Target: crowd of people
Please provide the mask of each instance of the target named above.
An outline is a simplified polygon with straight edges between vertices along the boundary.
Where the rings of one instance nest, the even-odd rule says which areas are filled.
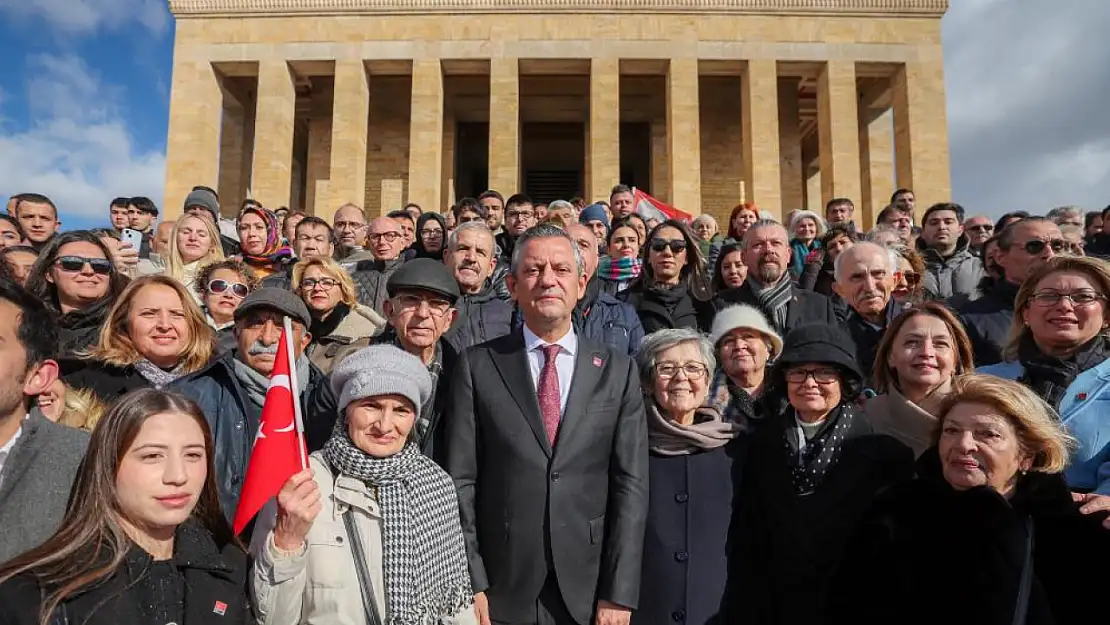
[[[1061,206],[1041,216],[1018,211],[994,221],[949,202],[918,209],[913,191],[901,188],[867,231],[848,197],[780,216],[747,202],[734,207],[723,229],[708,213],[687,221],[641,215],[627,186],[617,185],[607,199],[540,202],[491,190],[438,212],[412,204],[374,218],[349,203],[328,218],[244,200],[232,219],[213,188],[194,187],[176,220],[164,219],[148,197],[118,198],[108,207],[108,228],[63,231],[57,207],[44,194],[17,194],[0,217],[0,625],[135,623],[644,625],[957,623],[1033,625],[1098,622],[1100,591],[1110,580],[1110,215]],[[309,461],[238,536],[232,529],[286,322]]]

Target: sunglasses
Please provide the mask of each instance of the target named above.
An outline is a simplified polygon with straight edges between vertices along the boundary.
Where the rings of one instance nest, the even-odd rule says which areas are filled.
[[[899,272],[904,280],[905,280],[908,286],[913,287],[917,285],[921,280],[921,275],[917,272],[908,270]]]
[[[687,245],[686,241],[683,239],[676,239],[670,240],[655,238],[650,242],[650,249],[655,252],[661,252],[669,247],[672,253],[676,255],[686,249]]]
[[[111,271],[112,265],[109,260],[101,258],[91,258],[76,256],[61,256],[56,259],[55,265],[63,271],[71,273],[81,272],[86,264],[90,266],[94,273],[102,275],[108,275]]]
[[[240,299],[246,298],[249,293],[249,287],[244,284],[235,282],[235,283],[220,279],[209,281],[207,288],[208,292],[215,294],[221,294],[225,292],[230,288],[232,295]]]
[[[1054,253],[1060,253],[1069,248],[1069,245],[1065,239],[1054,239],[1050,241],[1038,240],[1029,240],[1023,245],[1023,249],[1030,255],[1040,255],[1048,245]]]

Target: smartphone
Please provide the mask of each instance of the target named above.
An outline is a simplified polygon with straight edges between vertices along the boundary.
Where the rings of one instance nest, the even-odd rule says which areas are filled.
[[[139,251],[142,243],[143,235],[140,231],[130,228],[123,228],[121,235],[121,242],[129,243],[134,250]]]

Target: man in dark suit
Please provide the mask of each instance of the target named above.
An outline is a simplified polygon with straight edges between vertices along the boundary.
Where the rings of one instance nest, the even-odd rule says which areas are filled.
[[[748,270],[747,280],[740,287],[721,292],[713,301],[717,311],[731,304],[747,304],[761,310],[776,331],[783,336],[795,327],[813,324],[835,324],[839,322],[832,300],[822,294],[803,289],[792,283],[788,270],[792,252],[787,233],[783,225],[771,220],[762,220],[749,227],[742,240],[742,259]]]
[[[582,259],[570,237],[559,227],[541,224],[517,239],[507,284],[522,313],[524,325],[519,331],[470,348],[460,360],[454,376],[447,425],[447,469],[456,482],[477,608],[482,624],[589,625],[626,625],[637,606],[647,502],[647,431],[640,387],[633,362],[624,354],[576,335],[571,316],[586,282]]]

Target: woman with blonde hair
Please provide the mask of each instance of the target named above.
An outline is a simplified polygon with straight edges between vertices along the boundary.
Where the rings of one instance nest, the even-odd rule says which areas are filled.
[[[917,478],[881,494],[850,544],[834,590],[834,622],[865,625],[895,623],[911,624],[958,623],[1028,624],[1094,622],[1095,605],[1110,581],[1110,570],[1100,564],[1080,567],[1076,555],[1093,564],[1110,561],[1110,534],[1099,524],[1106,513],[1083,515],[1062,475],[1074,442],[1049,406],[1032,390],[1016,382],[978,373],[958,377],[937,411],[941,425],[934,437],[938,445],[919,460]]]
[[[1106,405],[1110,396],[1110,303],[1110,263],[1093,257],[1058,256],[1050,260],[1026,278],[1015,297],[1015,310],[1007,344],[1003,351],[1004,362],[982,368],[980,372],[1018,381],[1031,388],[1057,411],[1061,422],[1080,443],[1065,474],[1073,490],[1110,496],[1110,410]]]
[[[206,266],[214,262],[222,261],[225,257],[220,242],[220,234],[214,223],[195,214],[182,216],[174,224],[170,235],[168,250],[163,258],[153,254],[147,263],[141,263],[139,267],[142,273],[149,275],[157,274],[168,275],[192,291],[197,274]],[[194,294],[194,299],[200,304],[199,298]]]
[[[162,388],[180,377],[198,371],[206,365],[214,354],[214,334],[188,291],[177,281],[167,276],[144,276],[131,282],[118,299],[109,313],[97,344],[82,355],[80,370],[64,372],[67,386],[75,389],[90,388],[104,401],[111,403],[130,390],[146,387]]]
[[[954,377],[973,370],[973,353],[970,340],[962,325],[948,309],[939,303],[928,302],[907,310],[893,321],[881,340],[876,353],[873,377],[875,391],[881,394],[868,400],[864,410],[876,432],[892,436],[911,448],[918,457],[934,444],[935,431],[939,423],[935,415],[940,404],[950,391]]]
[[[311,257],[300,261],[293,266],[292,289],[305,303],[313,319],[312,325],[309,329],[312,339],[307,352],[311,362],[321,369],[322,373],[329,374],[332,368],[353,352],[370,345],[371,339],[387,325],[387,320],[371,308],[362,305],[357,302],[354,283],[349,274],[333,259],[325,257]]]

